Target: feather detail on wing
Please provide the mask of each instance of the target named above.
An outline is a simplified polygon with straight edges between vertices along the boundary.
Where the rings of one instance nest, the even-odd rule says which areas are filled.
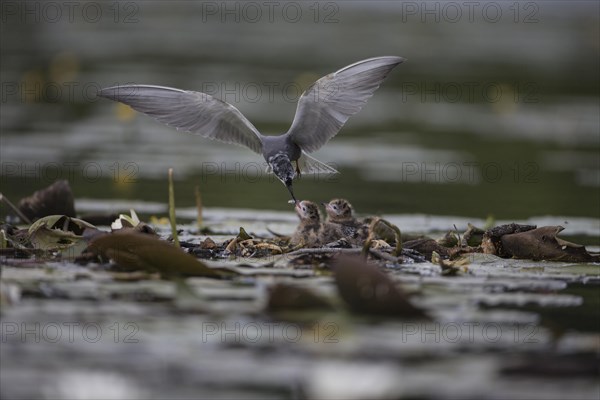
[[[349,117],[360,111],[367,101],[388,75],[390,71],[405,60],[403,57],[388,56],[363,60],[343,68],[318,80],[302,94],[299,100],[294,120],[287,134],[291,136],[294,142],[307,152],[313,152],[320,148],[338,133]]]
[[[302,154],[298,160],[299,169],[300,167],[301,174],[307,174],[326,175],[339,173],[336,169],[331,166],[321,162],[310,156],[302,150]]]

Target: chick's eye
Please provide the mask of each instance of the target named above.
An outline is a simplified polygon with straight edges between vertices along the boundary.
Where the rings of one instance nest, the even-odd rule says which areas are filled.
[[[306,208],[304,207],[301,208],[303,209],[301,210],[306,211]]]
[[[333,209],[336,210],[337,210],[337,206],[335,205],[333,205]]]

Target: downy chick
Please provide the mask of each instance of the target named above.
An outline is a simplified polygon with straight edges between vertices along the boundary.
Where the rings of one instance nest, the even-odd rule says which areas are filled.
[[[350,243],[357,245],[362,245],[368,236],[368,225],[356,219],[353,214],[353,209],[350,203],[344,199],[334,199],[327,203],[323,203],[327,214],[329,223],[334,224],[339,226],[342,234]]]
[[[317,243],[320,227],[321,225],[319,211],[317,206],[314,202],[306,201],[299,201],[295,203],[295,211],[300,219],[300,223],[291,238],[290,243],[293,245],[303,244],[309,247],[313,247]]]
[[[321,222],[318,206],[312,202],[304,200],[296,202],[295,208],[296,212],[300,219],[300,223],[289,242],[293,245],[303,244],[307,247],[319,247],[339,239],[344,236],[339,226],[335,224]]]

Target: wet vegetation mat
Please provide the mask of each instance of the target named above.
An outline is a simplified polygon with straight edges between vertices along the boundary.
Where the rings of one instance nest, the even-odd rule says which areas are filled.
[[[430,217],[427,225],[398,217],[366,216],[342,227],[336,240],[315,246],[306,235],[301,204],[288,212],[201,209],[195,223],[175,223],[175,208],[169,213],[114,214],[111,206],[78,213],[67,182],[60,182],[25,199],[10,206],[22,222],[11,217],[1,226],[1,392],[4,398],[264,398],[598,398],[600,342],[600,262],[597,245],[584,246],[562,238],[570,226],[486,222],[488,226],[466,223],[459,229],[443,218]],[[330,219],[314,226],[319,238],[336,221],[325,207]],[[53,203],[60,202],[63,212],[55,215]],[[575,232],[593,244],[598,238]]]

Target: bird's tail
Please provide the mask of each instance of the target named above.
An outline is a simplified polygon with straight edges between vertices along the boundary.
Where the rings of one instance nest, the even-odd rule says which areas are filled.
[[[303,150],[298,162],[299,167],[302,174],[311,174],[324,175],[335,174],[339,172],[331,166],[321,162],[310,156],[306,153]]]

